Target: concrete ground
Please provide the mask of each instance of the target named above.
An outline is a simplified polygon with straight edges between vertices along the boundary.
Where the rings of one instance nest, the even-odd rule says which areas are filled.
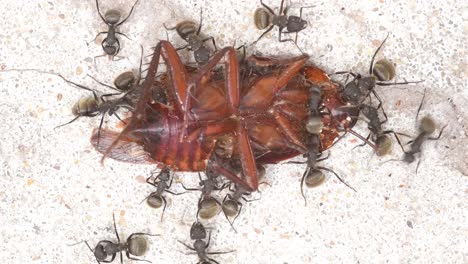
[[[417,133],[415,117],[424,89],[428,91],[421,115],[429,114],[436,120],[438,129],[447,124],[442,139],[425,143],[419,171],[415,173],[416,163],[384,162],[391,159],[401,159],[403,155],[396,144],[391,155],[378,159],[369,147],[351,149],[360,142],[350,135],[333,148],[329,159],[322,165],[332,168],[358,191],[354,192],[330,175],[323,186],[307,190],[308,205],[305,206],[298,187],[304,166],[288,164],[268,166],[266,179],[271,186],[262,185],[258,201],[246,204],[235,224],[236,234],[222,214],[206,224],[212,228],[212,251],[236,251],[228,254],[212,256],[221,263],[468,263],[468,207],[467,102],[467,5],[462,1],[310,1],[294,2],[289,14],[297,14],[300,6],[315,5],[302,14],[310,26],[299,34],[298,46],[311,56],[311,62],[330,72],[345,70],[366,73],[372,54],[386,35],[391,33],[381,54],[397,65],[397,80],[424,80],[422,84],[376,88],[384,101],[389,120],[384,127],[413,135]],[[115,213],[121,238],[135,232],[149,232],[161,235],[153,238],[146,259],[156,263],[197,263],[197,255],[185,255],[190,251],[176,240],[191,243],[188,230],[195,218],[197,193],[168,197],[169,204],[161,223],[161,211],[140,203],[153,188],[143,182],[155,166],[126,164],[109,159],[101,167],[100,156],[88,142],[92,129],[98,126],[99,118],[82,118],[67,126],[53,128],[72,119],[71,106],[81,97],[90,93],[70,86],[57,76],[32,72],[0,72],[0,238],[0,259],[5,263],[95,263],[92,254],[84,244],[69,245],[87,239],[93,246],[101,239],[114,239],[111,213]],[[120,36],[123,60],[114,63],[102,58],[93,63],[93,57],[102,54],[101,37],[87,45],[104,26],[97,13],[94,0],[50,1],[24,1],[4,0],[0,6],[0,69],[31,68],[57,72],[75,82],[104,91],[87,74],[109,83],[121,72],[138,67],[141,43],[147,55],[159,39],[167,39],[162,23],[172,24],[185,19],[198,21],[201,7],[203,11],[203,33],[214,36],[219,47],[252,42],[262,33],[255,28],[252,16],[260,1],[182,1],[140,0],[129,20],[120,28],[131,40]],[[294,44],[277,42],[277,32],[273,31],[247,52],[269,55],[299,55]],[[180,181],[189,186],[197,186],[197,174],[177,173],[174,190],[181,191]],[[126,14],[134,2],[101,0],[102,9],[118,8]],[[169,32],[169,38],[177,47],[185,44],[174,32]],[[279,1],[267,0],[267,5],[279,7]],[[365,134],[366,126],[362,124],[355,129]]]

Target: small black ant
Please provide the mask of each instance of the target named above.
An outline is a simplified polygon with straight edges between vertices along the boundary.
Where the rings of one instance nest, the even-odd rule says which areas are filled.
[[[203,38],[200,34],[202,26],[202,9],[200,15],[200,21],[198,27],[194,21],[183,21],[177,24],[175,27],[169,28],[165,25],[166,30],[176,30],[179,36],[188,43],[184,46],[176,49],[178,50],[187,49],[193,52],[195,60],[198,65],[203,65],[207,63],[212,55],[212,51],[205,45],[205,42],[210,40],[212,43],[215,50],[217,50],[214,38],[212,37]]]
[[[143,256],[147,252],[148,248],[148,240],[141,236],[160,236],[146,233],[133,233],[127,238],[125,242],[121,243],[119,235],[117,231],[115,219],[115,215],[113,213],[113,221],[114,229],[117,239],[117,243],[109,240],[103,240],[99,241],[97,245],[92,249],[86,240],[84,242],[93,253],[95,258],[98,263],[111,263],[119,252],[121,263],[123,263],[123,256],[122,252],[125,251],[127,259],[138,261],[143,261],[151,263],[151,261],[140,259],[131,256]]]
[[[190,236],[193,241],[194,239],[193,247],[179,240],[177,241],[182,244],[189,249],[195,251],[199,258],[199,262],[196,264],[209,264],[213,263],[220,264],[217,261],[207,256],[210,255],[225,254],[234,252],[235,251],[217,252],[207,252],[207,248],[209,247],[211,238],[211,232],[209,232],[207,242],[203,241],[207,238],[206,230],[202,223],[195,221],[192,225],[190,232]]]
[[[100,10],[98,0],[96,0],[96,5],[99,15],[104,23],[108,26],[108,30],[103,32],[99,32],[96,36],[91,42],[93,42],[99,35],[104,34],[108,34],[102,41],[101,45],[105,53],[104,55],[100,55],[95,57],[94,59],[105,56],[110,56],[113,58],[119,53],[120,49],[120,43],[116,35],[120,35],[124,36],[129,39],[129,37],[123,33],[117,32],[117,28],[125,22],[126,22],[132,13],[135,6],[139,0],[136,0],[130,11],[128,15],[124,20],[120,20],[121,16],[121,12],[114,9],[108,10],[103,16]]]
[[[171,178],[170,171],[169,167],[164,167],[156,177],[151,181],[152,176],[147,178],[146,181],[149,184],[156,187],[156,191],[153,192],[144,199],[150,207],[155,208],[159,208],[164,204],[163,210],[161,216],[161,222],[167,205],[167,202],[163,194],[165,192],[175,195],[180,195],[184,193],[177,193],[167,190],[171,187],[173,178]]]
[[[292,41],[297,44],[298,32],[304,30],[307,26],[307,21],[302,19],[302,10],[306,8],[310,8],[314,6],[301,7],[299,16],[287,16],[288,7],[283,8],[284,0],[281,1],[280,9],[278,15],[268,6],[261,0],[259,1],[263,7],[256,10],[254,16],[254,21],[257,28],[261,30],[267,28],[260,36],[257,40],[252,43],[252,45],[256,43],[276,26],[279,28],[279,42]],[[289,39],[282,39],[282,34],[286,34],[289,33],[296,33],[295,40]],[[286,29],[286,31],[282,30]]]
[[[425,116],[420,120],[419,125],[419,133],[415,139],[409,141],[407,144],[410,144],[410,151],[405,151],[398,137],[397,138],[398,142],[402,148],[404,155],[403,161],[410,163],[414,162],[416,158],[415,157],[416,154],[421,153],[422,144],[427,140],[439,140],[443,132],[447,125],[445,125],[441,128],[439,133],[437,137],[429,137],[435,131],[436,127],[434,120],[429,116]],[[416,117],[417,118],[422,107],[425,96],[425,89],[423,97],[418,109]],[[417,173],[421,160],[420,158],[416,167],[416,173]]]

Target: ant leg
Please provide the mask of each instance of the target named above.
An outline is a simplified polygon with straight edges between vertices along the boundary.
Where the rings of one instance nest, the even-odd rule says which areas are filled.
[[[99,36],[103,34],[108,34],[108,31],[104,32],[100,32],[96,35],[94,39],[88,42],[87,41],[87,45],[88,45],[96,40],[98,37]],[[104,40],[103,41],[104,43]],[[102,46],[102,43],[101,44]]]
[[[283,8],[284,0],[282,0],[281,3],[280,7],[279,14],[283,13]],[[286,15],[287,9],[286,7],[284,11],[285,12],[284,15]]]
[[[116,34],[121,35],[125,37],[130,40],[132,39],[125,34],[120,32],[115,32]]]
[[[421,100],[421,102],[418,108],[416,117],[416,121],[417,121],[419,113],[423,105],[426,93],[426,87],[424,90],[423,96]]]
[[[128,15],[125,19],[120,22],[116,24],[116,27],[121,25],[122,24],[129,18],[133,11],[135,6],[138,2],[140,0],[136,0],[131,9]]]
[[[164,196],[161,196],[161,197],[163,201],[164,205],[161,216],[161,223],[163,220],[164,213],[165,211],[167,206],[167,202]]]
[[[96,82],[101,85],[109,88],[116,91],[120,91],[114,87],[104,83],[100,81],[96,78],[95,77],[88,74],[86,75]],[[117,94],[112,94],[115,95],[119,95]]]
[[[357,192],[357,190],[344,181],[336,172],[328,168],[320,166],[315,167],[318,169],[325,170],[334,174],[339,180],[340,181],[345,185],[354,191]]]
[[[151,196],[157,192],[153,192],[151,193],[143,199],[140,203],[140,204],[144,202],[146,200]],[[148,182],[149,184],[154,185],[152,184]]]
[[[369,71],[369,74],[372,75],[374,62],[376,57],[376,56],[382,47],[389,36],[389,32],[387,35],[380,45],[376,50],[372,57]]]
[[[313,5],[311,6],[305,6],[300,8],[299,16],[302,20],[302,13],[303,9],[312,8],[316,6]]]
[[[201,7],[200,9],[200,18],[199,27],[198,27],[196,35],[199,35],[201,31],[203,18],[203,11]]]
[[[115,215],[113,212],[113,221],[114,229],[118,242],[119,243],[120,243],[120,239],[117,231],[115,219]]]
[[[151,263],[151,261],[143,259],[136,258],[131,256],[129,251],[126,251],[126,257],[131,260],[137,261],[141,261]]]
[[[122,251],[118,252],[120,253],[120,256],[121,264],[123,264],[123,255]]]
[[[382,113],[384,117],[385,120],[384,120],[379,123],[383,124],[387,122],[388,121],[388,117],[382,105],[383,105],[383,101],[381,99],[375,91],[376,90],[372,89],[372,93],[379,102],[379,104],[378,104],[376,109],[378,110],[379,108],[382,109]]]
[[[134,236],[161,236],[158,234],[154,234],[139,232],[135,233],[133,233],[126,239],[128,240],[132,238]]]
[[[99,55],[94,57],[93,59],[95,67],[97,67],[96,62],[96,58],[104,57],[108,55],[106,54],[102,54],[104,55]]]
[[[209,247],[211,239],[211,232],[209,232],[207,244],[205,245],[205,249]]]
[[[59,125],[54,128],[55,129],[60,128],[58,127],[62,127],[64,126],[72,123],[78,119],[78,118],[82,116],[79,115],[77,116],[70,121],[64,124]]]
[[[98,13],[104,23],[105,22],[107,25],[107,22],[102,14],[101,14],[99,6],[98,0],[96,0],[96,5]]]
[[[185,186],[182,182],[181,184],[182,186],[185,190],[190,191],[200,191],[200,189],[193,188],[189,188],[185,187]]]
[[[268,6],[265,4],[264,4],[262,0],[260,0],[261,5],[265,8],[273,15],[275,15],[274,11]],[[281,7],[283,4],[284,0],[282,0]],[[280,10],[280,14],[281,12],[283,10]]]
[[[366,145],[366,142],[363,142],[363,143],[356,146],[351,149],[353,150],[358,147],[362,147]],[[371,134],[370,132],[366,138],[366,140],[369,140]]]
[[[363,141],[371,147],[376,151],[377,151],[377,147],[372,143],[370,141],[363,137],[359,134],[355,132],[355,131],[351,129],[348,129],[345,131],[349,132]]]
[[[191,250],[196,251],[196,249],[190,246],[179,240],[177,240],[178,242],[182,244],[186,247]]]
[[[176,51],[183,50],[183,49],[187,49],[189,46],[189,44],[186,45],[178,48],[177,47]]]
[[[306,196],[304,192],[304,188],[303,187],[306,176],[311,169],[312,168],[308,167],[303,174],[303,175],[301,179],[300,188],[302,197],[303,197],[305,202],[305,206],[307,206],[307,200]]]
[[[214,45],[215,50],[217,50],[217,48],[214,37],[211,36],[211,37],[206,38],[201,41],[205,42],[209,40],[211,40],[213,47]]]
[[[437,137],[434,138],[430,137],[426,138],[429,140],[436,140],[440,139],[441,136],[444,130],[447,126],[448,125],[444,125],[441,129]]]
[[[256,38],[258,39],[254,41],[251,45],[254,45],[255,44],[268,33],[274,28],[274,25],[271,25],[270,27],[261,34],[259,38]]]
[[[105,113],[103,113],[100,122],[98,129],[97,138],[97,145],[99,148],[99,144],[101,132],[102,127],[105,116]]]
[[[221,264],[212,258],[207,257],[207,259],[215,264]]]

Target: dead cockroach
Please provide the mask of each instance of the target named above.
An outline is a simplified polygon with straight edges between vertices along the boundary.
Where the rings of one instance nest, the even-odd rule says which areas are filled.
[[[126,22],[132,13],[135,6],[139,0],[136,0],[131,9],[127,17],[121,20],[121,12],[115,9],[108,10],[103,16],[101,13],[98,0],[96,0],[96,7],[99,15],[104,23],[108,26],[108,30],[103,32],[99,32],[96,36],[91,42],[93,42],[99,35],[104,34],[108,34],[103,40],[101,44],[105,54],[97,56],[94,59],[105,56],[110,56],[112,59],[117,56],[120,50],[120,43],[116,35],[121,35],[127,38],[130,38],[123,33],[117,32],[117,28],[125,22]]]
[[[321,105],[330,115],[323,118],[323,128],[320,136],[323,150],[328,148],[339,135],[341,126],[349,127],[349,117],[345,113],[339,116],[334,115],[334,110],[346,104],[339,98],[337,87],[322,70],[305,64],[309,57],[305,55],[285,59],[256,57],[246,59],[246,63],[251,63],[256,67],[266,67],[262,75],[244,75],[248,80],[239,81],[240,69],[235,48],[227,47],[214,54],[207,64],[188,72],[177,53],[176,49],[167,41],[161,41],[156,47],[143,85],[143,93],[125,128],[121,132],[103,131],[100,136],[104,139],[101,147],[96,145],[96,133],[92,138],[92,142],[100,152],[117,160],[147,163],[162,163],[176,171],[209,171],[215,175],[222,175],[251,192],[257,190],[259,174],[257,165],[276,163],[307,152],[305,129],[308,113],[307,106],[309,98],[310,83],[319,85],[323,92]],[[216,141],[227,135],[233,138],[233,147],[231,159],[239,165],[224,167],[224,159],[214,159],[215,166],[207,170],[208,160],[215,154]],[[167,104],[163,104],[152,99],[152,91],[156,81],[160,83],[164,76],[165,80],[161,85],[166,88]],[[157,72],[161,56],[167,65],[165,74],[158,77]],[[224,72],[213,74],[215,68],[226,56]],[[220,204],[210,199],[215,205]]]
[[[167,204],[166,198],[164,197],[163,193],[169,193],[175,195],[179,195],[184,193],[176,193],[169,190],[172,184],[172,180],[169,168],[164,167],[155,178],[151,181],[152,176],[147,178],[146,181],[149,184],[156,187],[156,191],[153,192],[144,199],[150,207],[155,208],[159,208],[163,205],[163,210],[161,216],[161,222],[163,217]]]
[[[148,248],[148,240],[142,236],[159,236],[159,235],[144,233],[133,233],[127,238],[125,242],[121,242],[119,235],[117,231],[115,220],[115,216],[113,214],[113,222],[115,234],[116,234],[117,242],[115,242],[108,240],[103,240],[99,241],[97,245],[93,248],[91,248],[87,241],[83,241],[93,253],[95,258],[98,263],[104,262],[105,263],[112,263],[119,252],[121,263],[123,263],[123,252],[125,251],[127,259],[138,261],[143,261],[151,263],[150,261],[137,258],[132,256],[143,256],[147,252]]]
[[[302,13],[303,9],[312,7],[314,6],[301,7],[299,16],[287,16],[288,7],[283,7],[284,0],[281,1],[280,9],[278,15],[268,6],[261,0],[260,2],[263,7],[256,10],[254,14],[254,18],[255,26],[260,30],[266,29],[260,36],[253,44],[257,42],[264,36],[269,32],[276,26],[279,28],[279,33],[278,37],[280,42],[293,41],[292,39],[282,39],[282,34],[296,33],[294,43],[297,43],[298,32],[304,30],[307,26],[307,21],[302,19]]]
[[[206,64],[209,60],[213,53],[205,44],[206,41],[211,41],[213,46],[216,51],[216,46],[214,38],[212,37],[203,38],[200,34],[202,26],[202,9],[200,15],[200,21],[198,25],[192,21],[183,21],[177,24],[175,27],[169,28],[165,25],[166,30],[176,30],[179,36],[188,43],[184,46],[176,49],[178,50],[187,49],[193,52],[195,60],[198,65],[202,65]]]
[[[207,238],[207,233],[205,228],[201,222],[195,221],[192,225],[190,232],[190,236],[193,241],[194,239],[193,247],[179,240],[177,241],[182,244],[189,249],[195,251],[199,258],[199,262],[196,264],[210,264],[214,263],[219,264],[217,261],[207,256],[209,255],[214,255],[225,254],[234,252],[235,251],[215,252],[207,252],[207,248],[209,247],[211,239],[211,232],[209,232],[207,241],[204,240]]]

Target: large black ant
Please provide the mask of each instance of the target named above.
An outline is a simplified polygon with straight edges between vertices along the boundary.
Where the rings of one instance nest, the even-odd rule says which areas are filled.
[[[379,102],[377,109],[382,107],[382,101],[375,90],[375,86],[384,86],[399,85],[419,83],[423,81],[399,82],[388,82],[395,77],[395,68],[392,63],[385,59],[380,60],[373,64],[378,53],[381,49],[389,36],[389,33],[376,50],[372,57],[369,70],[368,75],[364,76],[347,71],[341,72],[337,72],[334,74],[348,74],[354,77],[352,81],[346,83],[341,93],[342,98],[353,105],[360,106],[364,101],[372,93]],[[386,113],[382,110],[386,122],[387,118]]]
[[[161,222],[167,205],[167,202],[163,194],[164,192],[169,193],[175,195],[179,195],[184,193],[177,193],[167,190],[171,187],[173,178],[171,178],[170,171],[169,167],[164,167],[156,177],[151,181],[152,176],[147,178],[146,181],[149,184],[156,187],[156,191],[153,192],[145,198],[146,201],[149,206],[155,208],[160,208],[163,204],[163,210],[161,216]]]
[[[97,245],[92,249],[86,240],[84,242],[93,253],[95,258],[98,263],[111,263],[119,252],[121,263],[123,263],[123,256],[122,252],[125,251],[127,259],[138,261],[143,261],[151,263],[151,261],[140,259],[132,256],[143,256],[147,252],[148,248],[148,240],[141,236],[160,236],[146,233],[133,233],[127,238],[125,242],[121,242],[119,235],[117,231],[114,213],[113,216],[113,221],[114,229],[117,239],[117,243],[109,240],[103,240],[99,241]]]
[[[219,186],[217,179],[218,175],[208,169],[206,172],[207,179],[203,180],[200,173],[198,173],[199,179],[200,180],[199,184],[200,188],[188,188],[181,184],[185,190],[192,191],[200,191],[201,195],[198,202],[197,219],[199,215],[202,219],[208,219],[214,217],[219,211],[221,204],[216,198],[212,196],[212,191],[219,191],[224,189],[228,186],[222,185],[224,186]]]
[[[264,4],[262,0],[259,1],[264,8],[258,8],[255,12],[254,17],[254,21],[257,28],[261,30],[266,29],[260,36],[257,40],[252,43],[252,45],[256,43],[276,26],[277,26],[279,30],[278,37],[280,42],[291,41],[297,43],[298,32],[306,28],[307,26],[307,21],[302,19],[302,10],[306,8],[310,8],[314,6],[301,7],[299,16],[287,16],[288,7],[283,8],[284,0],[281,1],[280,9],[277,15],[268,5]],[[282,39],[282,34],[286,34],[289,33],[296,33],[295,40],[289,39]],[[286,29],[286,31],[282,30]]]
[[[202,9],[200,15],[200,21],[198,27],[194,21],[183,21],[177,24],[175,27],[169,28],[165,25],[166,30],[176,30],[179,36],[187,42],[187,44],[177,49],[178,50],[187,49],[193,52],[195,60],[198,65],[202,65],[206,64],[209,60],[212,54],[212,52],[205,44],[206,41],[211,41],[214,48],[217,49],[214,38],[212,37],[203,38],[200,34],[202,26]]]
[[[93,42],[99,35],[104,34],[108,34],[103,40],[101,44],[105,54],[97,56],[93,59],[104,56],[110,56],[113,58],[119,53],[120,49],[120,43],[116,35],[120,35],[130,38],[123,33],[117,32],[117,28],[125,22],[126,22],[132,13],[135,6],[139,0],[136,0],[130,11],[128,15],[125,19],[121,20],[120,21],[121,15],[120,11],[114,9],[108,10],[103,16],[100,10],[98,0],[96,0],[96,5],[99,15],[104,23],[108,26],[108,30],[103,32],[99,32],[96,36],[91,42]]]
[[[179,240],[177,241],[182,244],[189,249],[195,251],[199,258],[199,262],[196,264],[209,264],[213,263],[220,264],[217,261],[207,256],[209,255],[224,254],[235,252],[234,251],[220,252],[207,252],[207,248],[209,247],[211,238],[211,231],[208,235],[208,239],[205,243],[206,236],[207,238],[206,230],[202,223],[195,221],[192,225],[190,232],[190,236],[193,241],[194,239],[193,247]]]

